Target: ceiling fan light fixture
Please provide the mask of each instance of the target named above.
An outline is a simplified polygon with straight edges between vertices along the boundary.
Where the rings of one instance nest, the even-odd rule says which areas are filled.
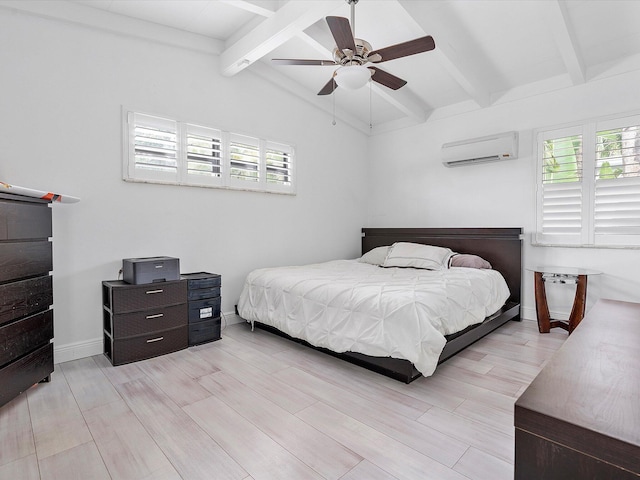
[[[348,65],[340,68],[335,72],[335,76],[334,78],[337,85],[348,90],[356,90],[365,86],[370,79],[373,71],[362,65]]]

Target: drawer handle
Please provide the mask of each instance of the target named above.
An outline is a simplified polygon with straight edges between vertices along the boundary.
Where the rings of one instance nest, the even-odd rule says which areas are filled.
[[[156,290],[146,291],[146,294],[153,294],[162,293],[163,291],[163,289],[160,289]]]
[[[163,317],[164,315],[163,313],[159,313],[159,314],[150,315],[146,316],[146,319],[150,319],[159,318]]]
[[[162,341],[164,337],[158,337],[156,338],[147,340],[146,343],[151,343],[159,341]]]

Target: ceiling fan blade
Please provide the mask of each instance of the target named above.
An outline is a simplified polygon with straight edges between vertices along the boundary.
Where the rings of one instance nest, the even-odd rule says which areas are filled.
[[[337,47],[341,50],[348,49],[355,53],[356,49],[355,41],[353,35],[350,24],[348,19],[343,17],[328,16],[326,19],[328,25],[335,40]]]
[[[279,65],[297,65],[320,66],[334,66],[337,64],[332,60],[319,60],[297,59],[271,59],[272,63]]]
[[[337,87],[337,85],[333,77],[332,77],[318,93],[318,95],[328,95],[332,93]]]
[[[435,48],[435,43],[431,35],[423,37],[370,52],[368,56],[371,62],[378,63],[412,55],[432,50]],[[380,60],[370,58],[376,54],[380,56]]]
[[[397,90],[405,85],[408,82],[404,80],[376,67],[367,67],[374,72],[372,76],[372,80],[394,90]]]

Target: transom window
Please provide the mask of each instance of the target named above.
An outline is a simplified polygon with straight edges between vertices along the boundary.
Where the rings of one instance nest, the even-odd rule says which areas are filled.
[[[132,181],[251,190],[281,193],[295,194],[294,175],[294,146],[212,128],[136,112],[125,112],[125,152],[123,160],[123,179]]]

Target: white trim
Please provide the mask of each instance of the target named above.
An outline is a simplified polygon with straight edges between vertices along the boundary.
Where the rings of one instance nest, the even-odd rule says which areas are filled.
[[[93,356],[103,354],[104,350],[102,337],[85,341],[75,342],[59,346],[54,343],[54,364],[58,364],[79,359]],[[235,324],[244,323],[244,320],[233,312],[222,312],[223,318],[223,327]]]
[[[54,364],[58,364],[104,353],[103,352],[103,338],[102,337],[84,341],[71,343],[63,345],[56,345],[54,339]]]
[[[535,307],[523,307],[521,304],[520,311],[520,316],[523,321],[532,321],[537,323],[537,313]],[[550,311],[550,317],[554,319],[567,320],[570,315],[570,311]]]

